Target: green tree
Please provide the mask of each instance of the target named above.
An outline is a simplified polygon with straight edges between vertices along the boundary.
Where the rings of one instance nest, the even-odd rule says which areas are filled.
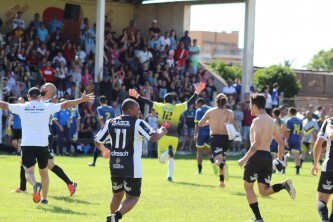
[[[321,70],[326,71],[333,71],[333,48],[328,51],[322,50],[316,54],[314,55],[309,64],[306,65],[306,68],[313,70],[317,70],[317,71]]]
[[[284,92],[284,96],[287,98],[292,98],[296,95],[297,95],[300,89],[301,89],[301,85],[299,81],[296,76],[296,75],[290,67],[286,67],[281,65],[274,65],[272,66],[267,68],[261,69],[255,72],[253,78],[254,83],[258,89],[259,91],[266,85],[270,86],[271,90],[273,85],[276,81],[279,85],[279,92]]]
[[[241,80],[242,74],[242,69],[241,67],[236,65],[230,66],[227,65],[224,60],[220,60],[218,61],[212,61],[211,65],[210,65],[213,70],[214,71],[224,79],[226,80],[231,79],[231,80],[235,80],[235,78],[240,78]]]

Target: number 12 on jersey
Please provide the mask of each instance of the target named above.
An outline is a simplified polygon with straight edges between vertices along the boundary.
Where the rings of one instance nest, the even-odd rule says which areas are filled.
[[[127,129],[115,129],[116,137],[115,146],[114,146],[117,150],[120,146],[120,136],[122,133],[122,141],[121,146],[122,144],[121,148],[124,149],[125,149],[126,143],[126,133]]]

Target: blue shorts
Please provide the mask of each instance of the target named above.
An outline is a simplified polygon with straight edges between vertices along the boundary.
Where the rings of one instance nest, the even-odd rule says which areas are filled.
[[[301,151],[301,143],[298,141],[288,141],[289,149],[292,152],[300,153]]]
[[[209,144],[210,137],[210,133],[207,129],[207,132],[206,130],[202,131],[199,130],[198,134],[197,139],[196,147],[198,148],[202,148],[206,146],[209,147],[210,147],[210,142]]]

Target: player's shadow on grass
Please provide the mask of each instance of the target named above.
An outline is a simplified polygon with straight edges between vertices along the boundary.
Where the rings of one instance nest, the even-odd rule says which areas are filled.
[[[182,185],[189,186],[203,187],[212,188],[216,188],[216,186],[211,185],[199,184],[195,183],[183,182],[179,182],[175,181],[171,183]]]
[[[67,202],[72,203],[91,205],[97,205],[94,203],[82,200],[76,199],[75,199],[72,197],[68,197],[60,196],[62,197],[56,196],[52,196],[52,199],[54,199]]]
[[[56,206],[52,206],[48,205],[49,207],[50,208],[46,208],[42,206],[39,207],[39,208],[44,211],[48,211],[52,213],[63,214],[80,215],[85,216],[89,215],[89,214],[81,212],[77,212],[72,210],[61,207]]]

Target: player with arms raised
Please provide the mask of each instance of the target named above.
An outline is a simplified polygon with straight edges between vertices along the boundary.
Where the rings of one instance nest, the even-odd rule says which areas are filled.
[[[160,126],[165,126],[168,130],[168,134],[161,139],[158,143],[158,156],[161,163],[163,163],[167,160],[169,161],[168,168],[168,181],[172,181],[172,178],[174,166],[174,153],[176,152],[178,144],[178,134],[177,129],[180,116],[191,104],[194,104],[197,97],[205,87],[207,85],[203,82],[194,85],[195,89],[195,93],[188,101],[178,104],[174,104],[174,96],[169,93],[164,96],[164,103],[153,102],[144,97],[140,96],[135,89],[129,89],[129,95],[135,98],[148,104],[154,108],[158,114],[158,122]]]

